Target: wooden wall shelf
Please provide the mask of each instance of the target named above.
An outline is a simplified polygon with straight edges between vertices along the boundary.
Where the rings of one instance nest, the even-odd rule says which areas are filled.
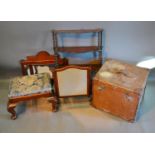
[[[91,66],[93,70],[95,68],[98,70],[102,65],[102,35],[103,29],[97,28],[99,29],[78,29],[74,30],[76,29],[68,30],[52,30],[53,40],[53,47],[55,55],[58,56],[59,54],[59,52],[78,53],[77,54],[79,53],[92,52],[95,59],[95,60],[97,59],[98,60],[98,64],[85,64],[87,66]],[[71,47],[65,46],[59,46],[58,41],[58,34],[60,38],[62,33],[70,34],[71,33],[76,34],[76,33],[80,34],[89,33],[97,33],[97,45],[95,46],[69,46]],[[93,65],[95,65],[95,67],[93,67]],[[97,52],[98,54],[98,55],[96,54]],[[82,66],[84,66],[83,63]],[[96,67],[97,65],[97,68]]]

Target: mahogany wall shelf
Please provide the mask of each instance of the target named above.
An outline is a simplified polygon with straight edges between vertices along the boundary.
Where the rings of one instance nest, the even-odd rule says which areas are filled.
[[[100,28],[96,29],[86,29],[62,30],[52,30],[53,40],[53,47],[55,55],[58,56],[59,54],[59,52],[76,53],[78,54],[79,53],[92,52],[95,59],[91,62],[86,64],[79,64],[77,65],[86,66],[90,66],[93,70],[97,70],[101,67],[102,63],[102,35],[103,29],[99,29]],[[58,34],[61,38],[61,34],[72,34],[70,33],[74,34],[78,34],[91,33],[97,33],[97,45],[93,46],[69,46],[71,47],[65,46],[59,46],[58,41]],[[98,52],[98,56],[97,54]],[[74,63],[73,65],[75,65]]]

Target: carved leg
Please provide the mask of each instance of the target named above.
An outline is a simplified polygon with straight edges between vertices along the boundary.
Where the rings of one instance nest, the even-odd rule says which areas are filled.
[[[12,120],[15,120],[17,117],[16,113],[14,109],[16,106],[16,105],[17,104],[13,103],[8,102],[8,104],[7,108],[8,112],[12,114],[11,117]]]
[[[56,97],[51,97],[49,100],[50,103],[52,103],[52,110],[53,112],[57,112],[58,110],[58,101]]]

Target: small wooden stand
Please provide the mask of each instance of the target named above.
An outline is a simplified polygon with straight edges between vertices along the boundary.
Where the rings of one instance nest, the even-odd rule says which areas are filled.
[[[27,75],[27,69],[30,69],[30,74],[34,74],[33,66],[35,67],[36,73],[37,71],[36,66],[47,66],[54,65],[55,67],[56,61],[57,59],[57,63],[61,66],[61,65],[63,66],[68,65],[68,60],[66,59],[61,59],[58,54],[57,58],[55,55],[52,55],[50,54],[46,51],[41,51],[36,54],[37,55],[31,56],[27,56],[25,60],[21,60],[20,62],[22,71],[22,75]]]

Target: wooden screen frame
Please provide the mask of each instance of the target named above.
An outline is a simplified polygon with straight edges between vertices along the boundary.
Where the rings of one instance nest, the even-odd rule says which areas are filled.
[[[77,96],[89,96],[91,93],[91,68],[89,67],[78,66],[72,65],[68,65],[70,66],[67,66],[60,68],[54,70],[53,73],[54,81],[55,95],[57,98],[73,97]],[[59,89],[58,79],[57,72],[59,72],[69,69],[73,68],[72,69],[86,70],[87,72],[87,94],[85,95],[85,94],[83,95],[79,94],[80,95],[74,95],[60,96]]]

